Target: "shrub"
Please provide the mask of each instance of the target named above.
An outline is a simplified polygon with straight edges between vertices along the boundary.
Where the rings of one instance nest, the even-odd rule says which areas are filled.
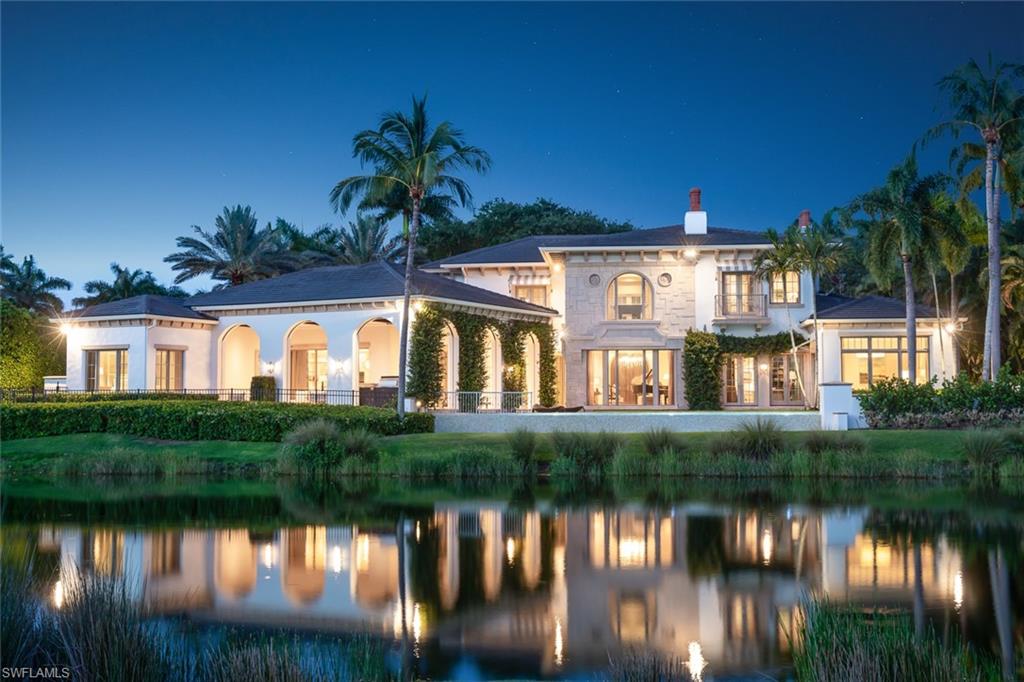
[[[276,382],[273,376],[252,376],[250,384],[250,399],[254,401],[271,402],[276,401]]]
[[[863,453],[866,449],[866,441],[846,431],[831,431],[817,430],[809,432],[804,440],[804,448],[808,453],[818,455],[827,451],[849,453]]]
[[[566,458],[574,462],[582,472],[593,473],[603,473],[611,459],[622,446],[622,440],[619,435],[603,431],[596,433],[572,432],[565,432],[555,431],[551,437],[553,446],[559,458]]]
[[[758,417],[755,421],[743,423],[739,429],[731,432],[734,443],[733,452],[739,455],[759,460],[767,459],[783,449],[784,443],[784,434],[776,422],[771,419]]]
[[[1014,457],[1024,459],[1024,428],[1019,427],[1006,430],[1004,433],[1004,440],[1008,455]]]
[[[671,457],[674,451],[668,450],[664,451],[664,455],[660,454],[652,455],[646,452],[624,449],[620,449],[612,459],[610,469],[612,475],[620,477],[649,476],[655,476],[661,474],[661,463],[662,457]]]
[[[536,453],[538,445],[538,439],[536,433],[528,429],[520,428],[509,433],[506,438],[510,448],[512,456],[520,465],[524,469],[532,468],[535,463]]]
[[[965,433],[962,439],[962,449],[968,461],[973,465],[981,467],[992,467],[998,465],[1007,457],[1008,449],[1003,434],[996,431],[973,430]]]
[[[717,336],[713,333],[691,330],[685,335],[683,349],[683,371],[685,378],[684,395],[691,410],[721,410],[720,398],[721,392],[721,375],[722,357]]]
[[[341,434],[340,430],[336,424],[321,418],[308,421],[297,426],[283,437],[281,451],[281,461],[286,469],[302,473],[326,473],[330,468],[338,466],[344,458],[345,454],[339,441]]]
[[[360,406],[338,406],[274,403],[215,401],[173,401],[145,400],[86,403],[0,403],[0,429],[5,440],[89,432],[105,432],[172,440],[227,440],[275,442],[301,423],[317,418],[323,418],[336,424],[342,432],[361,427],[381,436],[433,431],[433,416],[427,413],[410,413],[401,421],[393,410]]]
[[[357,427],[341,434],[338,444],[345,459],[355,459],[362,463],[371,463],[377,460],[380,444],[377,436],[364,427]]]
[[[644,452],[651,457],[656,457],[671,452],[676,453],[682,451],[684,448],[681,438],[675,433],[666,428],[662,427],[649,429],[642,434],[641,441]]]
[[[931,383],[913,384],[898,378],[880,380],[869,390],[859,394],[861,408],[869,424],[874,427],[905,428],[954,428],[963,426],[1005,423],[1024,419],[1024,374],[1014,374],[1005,366],[992,382],[973,382],[964,374],[945,382],[937,389]]]

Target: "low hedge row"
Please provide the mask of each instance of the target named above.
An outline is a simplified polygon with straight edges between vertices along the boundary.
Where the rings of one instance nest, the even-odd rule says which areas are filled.
[[[381,435],[433,432],[433,414],[409,413],[403,422],[393,410],[369,407],[308,405],[280,403],[252,403],[197,401],[157,401],[147,400],[73,403],[0,403],[0,435],[6,440],[88,432],[106,432],[170,440],[280,441],[283,435],[299,424],[319,417],[334,423],[344,432],[359,427]]]
[[[861,409],[870,426],[877,428],[956,428],[973,425],[980,426],[993,419],[997,422],[1013,419],[1013,415],[1024,413],[1024,374],[1014,374],[1005,366],[992,382],[973,382],[964,373],[936,387],[930,383],[913,384],[900,378],[883,379],[877,382],[867,391],[858,394]]]

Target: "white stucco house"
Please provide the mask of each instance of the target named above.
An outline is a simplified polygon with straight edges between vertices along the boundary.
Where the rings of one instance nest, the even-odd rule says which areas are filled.
[[[467,312],[549,323],[555,328],[558,403],[595,410],[685,409],[681,354],[684,337],[690,328],[746,337],[797,330],[799,371],[809,392],[821,383],[846,382],[857,390],[882,377],[907,375],[904,303],[875,295],[854,299],[817,295],[821,347],[816,349],[810,303],[815,289],[807,272],[789,274],[784,297],[781,280],[766,283],[752,276],[753,258],[770,245],[762,232],[708,226],[699,191],[694,189],[682,224],[613,234],[532,236],[423,265],[415,274],[412,315],[425,303],[436,303]],[[387,263],[314,268],[179,300],[147,295],[76,311],[61,322],[67,337],[68,390],[214,390],[245,393],[254,375],[272,375],[284,398],[300,400],[316,391],[348,392],[350,401],[373,402],[374,392],[394,386],[397,377],[403,270]],[[722,403],[726,408],[791,408],[804,405],[791,352],[774,354],[729,356],[724,363]],[[918,306],[918,379],[951,377],[956,374],[955,329],[928,307]],[[458,392],[457,335],[449,329],[441,359],[446,392]],[[487,392],[501,393],[500,339],[494,334],[486,343]],[[526,387],[536,397],[537,350],[528,340]],[[806,210],[799,221],[810,224]]]

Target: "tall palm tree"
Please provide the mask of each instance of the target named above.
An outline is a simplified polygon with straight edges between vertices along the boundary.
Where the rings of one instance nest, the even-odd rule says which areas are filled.
[[[24,258],[20,266],[16,264],[10,256],[0,259],[0,294],[5,299],[21,307],[40,313],[59,312],[63,311],[63,302],[54,292],[60,290],[70,290],[72,285],[68,280],[58,277],[51,277],[38,267],[33,254]]]
[[[921,259],[931,282],[937,321],[940,327],[944,327],[937,272],[945,268],[950,274],[950,285],[955,286],[955,275],[962,271],[966,264],[969,253],[969,244],[962,217],[954,199],[945,192],[933,194],[931,200],[931,214],[935,218],[927,223],[931,228],[931,233],[925,241]],[[946,375],[945,333],[938,336],[940,349],[940,363],[944,375]],[[955,323],[957,316],[953,309],[951,295],[950,318]]]
[[[952,118],[931,129],[926,137],[931,138],[950,130],[955,137],[965,130],[973,130],[979,134],[985,148],[984,167],[989,279],[988,287],[982,373],[982,380],[993,378],[1001,363],[999,272],[1001,259],[1000,238],[1000,187],[999,168],[1003,161],[1003,148],[1006,141],[1016,141],[1022,133],[1021,129],[1024,122],[1024,96],[1015,89],[1015,82],[1024,79],[1024,66],[1003,63],[993,68],[990,56],[987,74],[973,59],[939,81],[938,85],[948,96]]]
[[[916,257],[937,237],[936,222],[933,212],[933,195],[944,188],[948,181],[942,173],[919,178],[916,157],[913,151],[907,159],[889,172],[884,186],[872,190],[855,199],[851,206],[851,210],[860,211],[870,216],[866,262],[869,270],[876,279],[888,279],[895,261],[899,262],[903,273],[906,314],[907,354],[909,382],[916,383],[916,296],[913,272]]]
[[[794,260],[798,271],[807,271],[811,274],[812,290],[810,295],[815,343],[815,375],[819,382],[822,375],[822,363],[820,337],[817,313],[817,297],[820,287],[821,277],[833,274],[839,269],[842,251],[846,247],[836,226],[836,210],[826,213],[821,224],[814,224],[803,230],[796,230],[793,239]]]
[[[797,246],[798,230],[797,226],[791,226],[781,235],[770,227],[765,233],[772,248],[758,252],[753,261],[754,277],[767,281],[770,287],[774,278],[779,277],[782,283],[783,293],[783,301],[788,301],[787,282],[787,273],[800,271],[801,264]],[[810,399],[803,380],[797,355],[797,344],[789,305],[785,304],[790,341],[792,359],[805,406],[810,406]]]
[[[176,284],[204,274],[232,286],[270,277],[298,268],[301,262],[297,255],[288,251],[280,232],[269,224],[260,230],[252,207],[237,205],[233,208],[225,207],[215,221],[215,228],[211,233],[198,226],[192,226],[198,237],[177,237],[176,244],[182,251],[167,256],[164,261],[173,264],[172,269],[179,272],[174,280]]]
[[[177,287],[166,288],[157,281],[152,272],[139,269],[131,270],[115,262],[110,264],[110,270],[114,277],[111,282],[100,280],[92,280],[85,283],[84,290],[90,296],[78,297],[72,300],[75,306],[89,306],[111,301],[120,300],[146,294],[184,296],[185,292]]]
[[[404,407],[411,284],[413,275],[417,233],[421,223],[421,210],[425,197],[435,192],[449,192],[463,207],[471,202],[471,193],[467,184],[453,173],[466,170],[484,173],[490,168],[490,157],[484,150],[464,143],[463,133],[446,120],[431,127],[426,110],[426,99],[413,97],[411,114],[394,112],[383,115],[376,130],[364,130],[353,137],[353,153],[362,165],[372,165],[372,174],[348,177],[337,183],[330,194],[330,200],[336,211],[345,212],[358,196],[370,205],[380,205],[400,191],[404,191],[412,204],[408,234],[403,307],[400,337],[399,362],[398,413],[404,418]]]

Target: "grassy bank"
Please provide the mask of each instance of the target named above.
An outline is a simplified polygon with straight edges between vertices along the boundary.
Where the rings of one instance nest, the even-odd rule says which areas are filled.
[[[623,434],[612,437],[606,469],[611,476],[648,478],[684,476],[818,478],[947,478],[971,475],[973,469],[964,452],[964,432],[944,430],[916,430],[908,431],[867,431],[851,436],[858,446],[854,452],[827,448],[811,453],[807,449],[809,433],[780,432],[777,452],[756,458],[722,449],[732,440],[729,434],[713,433],[672,434],[677,447],[652,451],[650,434]],[[3,471],[7,476],[30,477],[116,475],[165,475],[213,474],[235,476],[267,476],[295,472],[280,466],[280,443],[236,441],[170,441],[107,433],[88,433],[2,441]],[[423,433],[378,438],[376,462],[349,469],[350,473],[403,477],[440,478],[503,478],[523,476],[524,468],[513,456],[509,435],[501,434],[443,434]],[[526,473],[550,468],[556,477],[565,461],[556,450],[573,447],[538,433],[532,444]],[[1007,480],[1024,478],[1024,463],[1012,457],[995,474]]]

